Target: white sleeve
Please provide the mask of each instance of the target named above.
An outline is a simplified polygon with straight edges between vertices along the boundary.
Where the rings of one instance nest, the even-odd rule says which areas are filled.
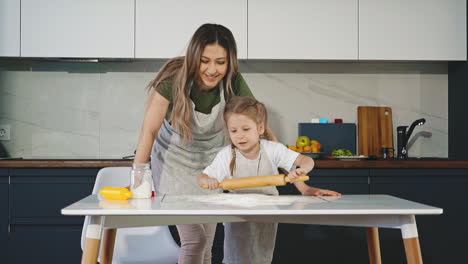
[[[272,141],[265,140],[264,145],[266,147],[267,153],[271,153],[271,159],[275,166],[285,169],[289,171],[292,169],[297,158],[300,154],[288,148],[284,145],[280,143]]]
[[[231,161],[232,157],[231,150],[231,146],[226,146],[219,152],[218,152],[216,156],[210,165],[203,170],[203,173],[208,175],[209,177],[214,178],[215,178],[220,182],[225,179],[230,178],[230,174],[229,165]]]

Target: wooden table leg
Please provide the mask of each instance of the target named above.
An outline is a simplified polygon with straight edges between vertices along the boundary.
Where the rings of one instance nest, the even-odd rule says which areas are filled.
[[[366,228],[366,234],[368,247],[369,259],[370,264],[381,264],[381,253],[380,248],[379,237],[378,228],[376,227],[368,227],[370,228]]]
[[[409,264],[423,264],[421,250],[420,248],[417,230],[416,223],[414,215],[412,215],[402,218],[402,224],[401,228],[404,245],[406,254],[407,262]]]
[[[406,254],[407,262],[409,264],[419,264],[423,263],[422,258],[418,237],[412,237],[414,238],[410,238],[404,239],[404,245]]]
[[[103,246],[100,259],[100,263],[103,264],[111,264],[113,255],[114,248],[117,229],[104,229],[103,240]]]
[[[90,221],[87,227],[86,234],[86,239],[83,251],[82,259],[81,264],[96,264],[98,259],[99,250],[101,239],[102,226],[101,221],[102,217],[98,216],[90,216]]]

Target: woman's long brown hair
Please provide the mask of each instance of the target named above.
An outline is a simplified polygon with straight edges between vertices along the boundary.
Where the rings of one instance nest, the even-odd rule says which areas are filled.
[[[233,114],[240,114],[244,115],[253,121],[258,125],[256,126],[263,125],[264,127],[264,134],[259,136],[263,138],[269,139],[269,135],[267,133],[268,120],[268,116],[266,108],[264,104],[258,101],[254,98],[248,97],[240,97],[232,97],[227,103],[224,110],[224,117],[226,124],[229,117]],[[236,153],[234,144],[231,143],[232,159],[230,163],[230,170],[232,176],[235,168]]]
[[[233,96],[232,79],[238,72],[237,49],[235,40],[231,31],[227,28],[221,25],[213,24],[202,24],[196,31],[191,39],[187,48],[186,56],[178,57],[171,59],[165,63],[155,78],[147,86],[148,90],[153,90],[163,81],[170,77],[175,76],[172,89],[173,97],[173,107],[170,119],[172,126],[179,132],[183,139],[184,143],[188,143],[192,137],[192,110],[190,95],[191,86],[193,83],[197,84],[201,81],[198,74],[200,67],[201,56],[205,47],[211,44],[217,44],[224,48],[228,56],[227,60],[228,66],[227,73],[222,81],[227,93],[228,97]]]

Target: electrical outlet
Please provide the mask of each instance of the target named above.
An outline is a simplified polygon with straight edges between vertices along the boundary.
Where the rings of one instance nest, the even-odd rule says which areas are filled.
[[[6,124],[0,124],[0,141],[9,140],[10,140],[10,125]]]

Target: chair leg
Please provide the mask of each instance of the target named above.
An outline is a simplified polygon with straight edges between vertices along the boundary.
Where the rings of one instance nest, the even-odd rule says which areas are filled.
[[[117,230],[118,229],[106,229],[104,230],[103,239],[103,248],[101,254],[100,263],[103,264],[111,264],[112,262],[113,255]]]
[[[369,227],[371,228],[366,228],[366,233],[368,248],[369,260],[370,264],[380,264],[382,263],[381,258],[381,253],[380,248],[379,237],[378,228],[376,227]]]

